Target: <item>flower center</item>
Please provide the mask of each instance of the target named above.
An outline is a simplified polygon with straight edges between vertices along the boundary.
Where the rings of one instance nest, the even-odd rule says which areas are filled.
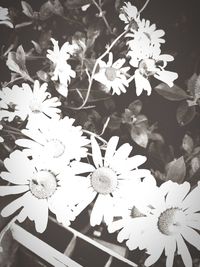
[[[181,209],[177,208],[171,208],[166,210],[162,213],[161,214],[158,219],[158,228],[161,233],[165,235],[174,235],[180,232],[182,224],[184,223],[185,217],[184,213]]]
[[[106,167],[102,167],[97,169],[92,173],[91,180],[91,184],[94,190],[99,193],[102,194],[109,194],[113,192],[116,189],[117,185],[117,176],[115,172],[111,169]]]
[[[30,104],[29,107],[32,112],[33,113],[37,114],[42,112],[41,103],[40,103],[35,99],[33,99]]]
[[[105,71],[105,75],[108,80],[113,81],[115,80],[117,76],[116,69],[112,67],[107,67]]]
[[[55,191],[57,187],[56,176],[49,171],[43,170],[38,172],[32,177],[32,178],[29,185],[30,186],[30,190],[33,195],[39,199],[45,199],[50,197]]]
[[[140,73],[145,77],[151,76],[155,74],[157,70],[156,68],[156,64],[154,63],[156,63],[154,59],[144,59],[140,61],[139,66]]]
[[[50,139],[50,141],[49,139],[45,145],[45,148],[49,154],[53,156],[53,158],[57,158],[63,155],[63,154],[65,150],[65,146],[60,140],[56,139]]]

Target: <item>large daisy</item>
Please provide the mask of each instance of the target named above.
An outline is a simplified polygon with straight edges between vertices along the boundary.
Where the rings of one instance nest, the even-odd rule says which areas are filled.
[[[87,155],[87,149],[85,146],[90,142],[83,134],[81,126],[74,126],[73,124],[75,120],[66,116],[62,119],[47,119],[41,124],[36,128],[23,129],[22,133],[31,139],[20,139],[16,140],[16,144],[20,146],[25,148],[24,151],[28,156],[31,156],[40,160],[49,161],[56,165],[55,167],[59,169],[66,166],[69,162],[69,161],[74,159],[79,160]]]
[[[127,77],[128,76],[127,72],[129,71],[130,67],[122,67],[126,61],[124,58],[119,59],[115,62],[113,64],[113,55],[111,51],[109,54],[108,62],[107,63],[102,60],[99,60],[99,71],[94,75],[94,79],[99,82],[105,85],[107,89],[107,92],[110,92],[112,88],[112,94],[115,94],[120,95],[122,91],[124,93],[126,92],[126,88],[124,88],[129,86],[129,81]]]
[[[146,161],[146,157],[140,155],[129,157],[132,148],[127,142],[117,149],[116,150],[119,138],[114,135],[108,142],[104,157],[102,156],[100,148],[94,137],[91,138],[92,150],[92,156],[95,167],[93,167],[93,172],[83,179],[80,179],[80,188],[77,192],[80,202],[77,206],[76,213],[79,213],[96,198],[91,214],[90,221],[91,225],[94,226],[100,224],[104,218],[105,224],[109,224],[113,218],[114,206],[116,201],[121,198],[126,198],[126,197],[130,190],[140,182],[142,178],[149,178],[150,174],[149,170],[137,168]]]
[[[195,230],[200,230],[200,184],[189,193],[190,188],[190,184],[186,182],[180,185],[170,181],[161,185],[161,186],[158,190],[154,190],[154,194],[148,195],[148,207],[142,211],[142,217],[134,218],[132,220],[132,227],[127,227],[121,222],[111,227],[111,231],[117,229],[124,227],[123,231],[118,238],[121,241],[128,239],[127,244],[131,250],[139,246],[140,249],[146,249],[148,254],[150,255],[145,262],[145,266],[149,266],[156,262],[160,257],[164,249],[166,258],[166,267],[173,267],[174,256],[175,252],[181,256],[185,266],[192,267],[192,260],[190,254],[186,245],[185,240],[200,250],[200,235]],[[135,235],[137,227],[140,231]]]
[[[66,86],[70,83],[71,79],[71,78],[75,78],[76,74],[74,70],[72,70],[71,66],[67,61],[77,48],[78,47],[74,44],[72,45],[67,42],[64,43],[61,48],[59,48],[58,43],[55,39],[51,38],[51,40],[53,44],[53,50],[47,50],[47,58],[52,61],[54,65],[54,69],[53,73],[52,80],[57,81],[59,80],[61,84]]]
[[[37,79],[34,83],[33,91],[28,83],[23,83],[21,87],[14,85],[11,89],[7,87],[2,89],[0,93],[0,104],[1,108],[0,115],[1,118],[6,118],[11,121],[17,116],[24,120],[28,117],[28,121],[29,125],[32,124],[38,124],[43,118],[47,117],[52,118],[56,118],[60,116],[60,108],[56,108],[61,105],[61,104],[57,97],[51,98],[51,94],[47,90],[47,83],[43,83],[40,87],[39,81]]]
[[[160,50],[159,46],[154,46],[150,45],[147,39],[142,42],[134,42],[130,50],[127,55],[130,56],[130,64],[136,68],[135,73],[135,77],[136,93],[138,97],[141,94],[143,90],[147,90],[147,95],[151,95],[151,86],[149,80],[152,76],[161,81],[165,83],[172,88],[174,80],[178,77],[177,73],[165,70],[167,63],[174,60],[173,56],[166,54],[161,54],[161,50]]]
[[[77,183],[73,182],[75,174],[81,172],[68,166],[63,170],[59,172],[55,170],[53,165],[48,161],[40,163],[39,161],[30,160],[23,152],[16,150],[10,154],[10,158],[8,158],[3,162],[8,171],[1,173],[1,178],[12,184],[7,186],[0,186],[0,196],[3,196],[15,194],[23,194],[9,204],[1,211],[1,215],[5,217],[9,216],[17,211],[18,211],[18,216],[17,218],[19,222],[24,221],[27,217],[35,222],[35,227],[38,232],[42,232],[46,229],[48,221],[48,209],[56,215],[57,220],[65,225],[69,225],[75,218],[73,211],[76,203],[74,200],[76,189],[73,185],[77,187]],[[91,166],[83,163],[85,171],[91,171]],[[83,170],[83,166],[79,162],[80,169]]]

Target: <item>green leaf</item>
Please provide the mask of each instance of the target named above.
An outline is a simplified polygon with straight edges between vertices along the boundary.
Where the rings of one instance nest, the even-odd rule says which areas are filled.
[[[194,118],[196,114],[196,111],[194,106],[188,106],[187,102],[183,101],[185,102],[183,102],[179,105],[177,109],[176,116],[178,122],[180,126],[184,126],[191,122]]]
[[[163,83],[160,84],[154,88],[158,94],[159,94],[165,98],[172,101],[179,101],[187,99],[189,97],[185,91],[179,87],[175,85],[173,87],[169,87],[167,84]]]
[[[186,173],[186,167],[183,156],[179,158],[172,161],[167,164],[166,169],[166,181],[170,180],[177,183],[182,183],[184,181]]]
[[[140,146],[144,148],[146,148],[148,143],[148,136],[146,130],[142,127],[137,126],[133,126],[130,131],[130,133],[132,140]]]

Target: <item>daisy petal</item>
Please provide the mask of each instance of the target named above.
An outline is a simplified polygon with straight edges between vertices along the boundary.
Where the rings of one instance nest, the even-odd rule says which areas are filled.
[[[112,136],[108,142],[107,147],[105,154],[104,161],[104,166],[109,166],[109,162],[110,163],[113,156],[116,150],[117,145],[119,140],[119,138],[120,137],[114,136],[113,137]]]
[[[102,159],[101,151],[99,146],[96,140],[92,135],[91,137],[92,153],[93,161],[96,167],[97,168],[102,167],[103,164]]]
[[[0,196],[3,196],[13,194],[19,194],[24,192],[28,190],[29,190],[29,186],[27,185],[23,185],[25,186],[0,186]]]
[[[192,259],[187,247],[182,237],[179,235],[178,237],[177,235],[176,241],[177,239],[178,254],[181,255],[183,261],[185,265],[185,266],[190,267],[192,267]]]
[[[182,236],[183,234],[184,239],[185,239],[191,244],[199,250],[200,250],[200,235],[194,230],[189,227],[184,227],[181,232]]]
[[[100,194],[99,194],[94,204],[94,206],[92,210],[90,218],[90,222],[91,226],[100,225],[101,222],[103,218],[103,210],[105,209],[105,205],[104,196]]]

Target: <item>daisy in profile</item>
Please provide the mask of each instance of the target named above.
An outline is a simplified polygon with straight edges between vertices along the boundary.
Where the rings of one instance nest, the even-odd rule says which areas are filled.
[[[139,210],[141,209],[140,216],[138,217],[127,220],[121,220],[110,226],[110,232],[113,232],[122,228],[122,229],[118,236],[119,241],[127,240],[126,245],[131,249],[135,249],[137,246],[141,249],[145,249],[150,256],[145,260],[145,266],[150,266],[156,262],[161,256],[164,250],[166,257],[166,267],[173,267],[174,256],[175,252],[182,257],[185,266],[192,267],[192,259],[186,245],[185,240],[199,250],[200,250],[200,235],[195,230],[200,231],[200,184],[189,193],[190,188],[190,184],[186,182],[179,184],[169,181],[161,185],[160,188],[154,188],[149,195],[147,191],[148,201],[146,198],[146,209],[138,204]]]
[[[140,179],[148,179],[150,175],[150,171],[143,169],[138,169],[138,167],[146,161],[146,157],[138,155],[130,157],[129,158],[132,148],[128,143],[123,144],[116,150],[119,138],[114,135],[108,142],[104,157],[102,156],[100,148],[94,137],[91,138],[92,150],[92,156],[94,164],[93,171],[86,177],[80,180],[79,185],[80,183],[79,192],[77,189],[77,193],[80,202],[77,206],[75,213],[78,214],[95,199],[94,205],[91,213],[90,222],[91,226],[99,225],[103,219],[106,224],[110,224],[113,219],[114,203],[121,198],[125,198],[132,188],[142,181]],[[79,169],[78,165],[76,169]]]
[[[120,12],[119,17],[122,21],[124,21],[125,24],[130,24],[130,25],[126,25],[125,28],[126,29],[130,26],[132,26],[133,23],[137,23],[141,20],[140,19],[139,13],[136,7],[134,6],[129,2],[128,2],[121,8]]]
[[[75,120],[66,116],[62,119],[45,119],[42,124],[39,124],[37,128],[22,129],[22,133],[31,139],[20,139],[16,140],[16,144],[20,146],[25,148],[24,153],[35,158],[46,161],[48,159],[49,163],[51,160],[53,164],[57,165],[54,167],[59,169],[66,166],[69,162],[69,161],[74,159],[79,160],[87,155],[87,149],[85,146],[90,142],[83,134],[81,126],[74,126],[73,124]]]
[[[138,97],[143,91],[143,90],[147,91],[147,95],[151,94],[152,89],[149,81],[152,76],[161,81],[165,83],[171,88],[174,84],[174,80],[178,77],[177,73],[165,70],[167,63],[173,61],[174,57],[170,55],[166,54],[161,54],[161,50],[160,50],[159,46],[154,46],[150,45],[147,39],[142,43],[136,41],[127,55],[130,56],[130,64],[136,68],[135,73],[135,77],[136,93]]]
[[[74,196],[75,188],[72,186],[71,179],[73,182],[76,171],[79,173],[79,170],[75,170],[68,166],[66,166],[64,172],[63,170],[59,172],[55,170],[53,165],[47,160],[41,164],[39,161],[30,160],[24,153],[18,150],[11,153],[9,158],[5,159],[4,164],[8,172],[1,172],[1,178],[14,185],[0,186],[0,196],[23,194],[3,208],[0,214],[4,217],[10,216],[18,210],[18,214],[17,218],[19,222],[23,222],[27,217],[35,223],[36,230],[41,233],[45,231],[48,221],[48,215],[49,211],[55,214],[58,222],[68,226],[75,218],[73,211],[75,205]],[[87,172],[91,170],[90,164],[86,170],[86,168],[84,163],[84,168]],[[80,162],[78,166],[82,166]],[[78,186],[74,183],[72,184],[77,186]]]
[[[113,55],[111,51],[109,54],[108,62],[107,63],[102,60],[99,61],[99,71],[94,75],[94,79],[99,82],[105,85],[107,89],[107,92],[110,92],[112,88],[112,94],[115,94],[120,95],[122,91],[124,93],[126,92],[126,88],[124,88],[129,86],[129,81],[127,77],[128,76],[127,72],[129,71],[130,67],[122,67],[124,64],[126,60],[123,58],[119,59],[115,62],[113,64]]]
[[[75,78],[76,74],[74,70],[72,70],[71,66],[67,61],[77,48],[76,44],[71,45],[69,42],[65,42],[62,46],[63,47],[59,48],[58,43],[55,39],[51,38],[51,40],[53,44],[53,50],[47,50],[47,58],[51,61],[52,61],[54,65],[54,69],[52,78],[51,79],[55,81],[59,80],[60,84],[64,87],[65,85],[66,90],[61,90],[60,92],[65,96],[67,96],[68,90],[68,85],[71,81],[71,78]]]
[[[56,108],[61,105],[61,104],[57,97],[51,98],[51,94],[47,92],[47,83],[43,83],[40,87],[39,81],[37,79],[34,83],[33,91],[28,83],[22,83],[22,87],[15,85],[11,89],[7,87],[2,89],[0,93],[1,118],[6,118],[11,121],[17,116],[24,120],[28,117],[28,121],[29,125],[38,123],[46,117],[52,118],[56,118],[60,116],[60,108]]]

